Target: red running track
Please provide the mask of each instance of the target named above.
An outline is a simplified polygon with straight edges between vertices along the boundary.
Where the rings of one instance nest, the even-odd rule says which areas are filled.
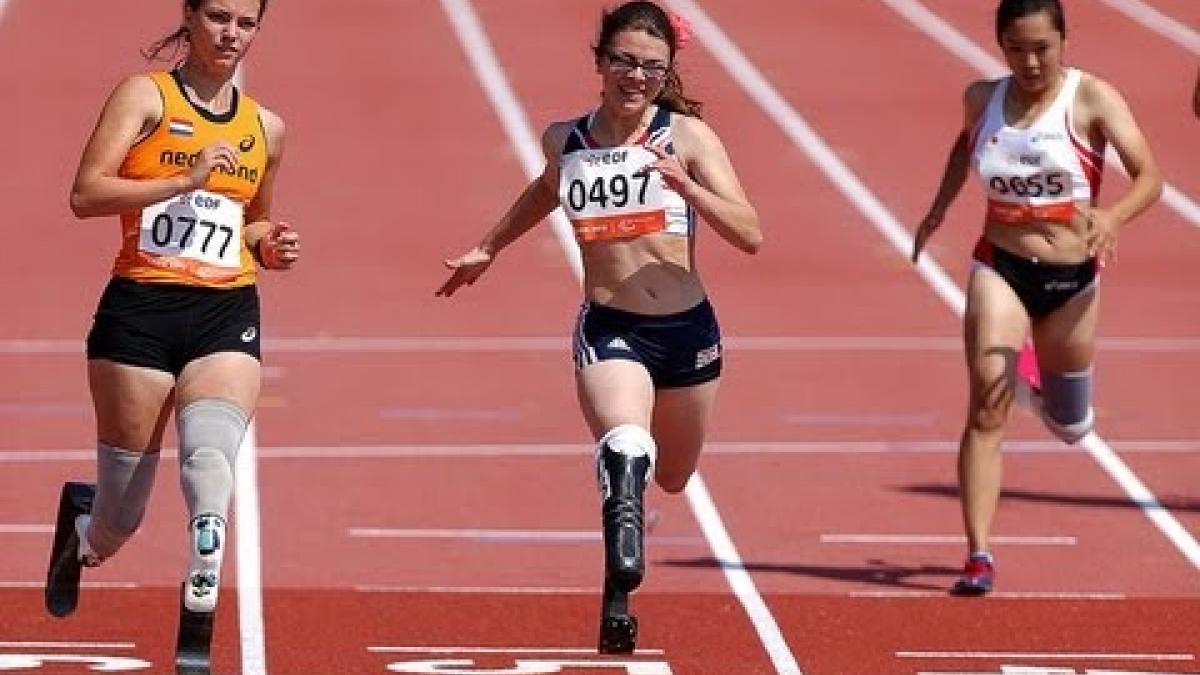
[[[546,227],[504,253],[485,281],[451,301],[433,299],[443,258],[473,243],[524,184],[521,166],[438,2],[369,0],[342,8],[274,3],[246,71],[248,89],[289,122],[289,147],[276,203],[306,237],[303,268],[264,280],[269,366],[258,423],[263,613],[267,673],[367,673],[424,660],[470,660],[459,672],[531,672],[533,662],[592,662],[600,556],[586,436],[574,405],[566,340],[578,300],[576,280]],[[769,241],[761,255],[747,259],[703,234],[699,254],[730,344],[729,367],[702,474],[770,614],[805,673],[997,672],[1005,665],[1175,673],[1199,671],[1197,571],[1087,455],[1057,446],[1026,414],[1017,414],[998,526],[1002,597],[969,602],[944,597],[960,560],[959,527],[952,454],[964,403],[956,318],[903,259],[699,42],[681,56],[688,91],[704,100],[763,219]],[[90,580],[76,618],[51,621],[39,607],[50,515],[58,482],[90,473],[91,420],[78,345],[107,269],[115,223],[72,222],[64,199],[77,153],[104,96],[121,75],[140,67],[135,50],[174,24],[174,11],[12,1],[0,16],[0,83],[27,104],[0,108],[5,128],[38,130],[10,138],[23,170],[0,179],[11,220],[9,251],[25,251],[58,237],[54,275],[37,256],[10,256],[0,271],[6,289],[36,278],[39,302],[4,295],[15,321],[2,326],[0,526],[9,553],[0,563],[0,657],[30,650],[126,655],[163,667],[170,659],[182,507],[169,475],[136,542]],[[774,7],[714,0],[702,6],[898,219],[913,224],[927,204],[958,117],[957,100],[973,71],[881,4],[800,2]],[[1196,339],[1195,226],[1159,205],[1128,231],[1119,265],[1107,273],[1098,401],[1102,432],[1194,538],[1200,527],[1196,498]],[[635,599],[646,650],[610,672],[751,673],[776,671],[685,499],[654,493],[648,582]],[[479,0],[473,4],[532,126],[582,113],[596,89],[588,48],[602,2]],[[1191,56],[1094,0],[1071,6],[1072,55],[1122,88],[1150,134],[1170,180],[1193,196],[1200,192],[1169,83],[1191,82]],[[931,251],[960,284],[977,230],[978,194],[968,189]],[[244,635],[237,589],[230,586],[218,620],[217,672],[240,672]],[[930,2],[930,8],[989,50],[990,16],[960,3]],[[1147,54],[1175,77],[1139,77],[1134,55]],[[85,54],[44,49],[48,26],[63,44],[94,44]],[[1160,0],[1155,5],[1186,22],[1188,6]],[[20,642],[91,643],[91,647],[14,646]],[[80,665],[46,665],[35,672],[80,672]],[[1108,196],[1123,185],[1110,171]],[[605,670],[563,665],[561,673]],[[239,583],[235,556],[226,579]]]

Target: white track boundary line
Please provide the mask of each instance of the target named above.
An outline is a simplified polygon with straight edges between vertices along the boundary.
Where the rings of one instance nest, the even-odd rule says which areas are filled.
[[[142,587],[137,582],[116,581],[80,581],[80,588],[89,588],[109,590],[132,590]],[[40,589],[45,588],[46,584],[45,580],[33,581],[22,581],[4,580],[0,582],[0,588],[9,589]]]
[[[256,425],[252,422],[248,427],[238,454],[235,475],[235,489],[236,511],[235,529],[237,553],[238,600],[242,671],[246,675],[264,675],[268,672],[266,667],[264,617],[262,594],[261,525],[257,472]]]
[[[1169,40],[1174,42],[1194,55],[1200,56],[1200,34],[1183,23],[1171,17],[1139,0],[1099,0],[1102,2]]]
[[[49,643],[42,641],[32,640],[28,641],[1,641],[0,646],[6,649],[65,650],[131,650],[138,645],[131,643]]]
[[[417,458],[557,457],[591,455],[595,446],[577,443],[540,444],[389,445],[367,446],[287,446],[258,448],[258,459],[302,459],[323,460]],[[942,440],[912,440],[908,441],[843,441],[779,442],[771,441],[713,442],[705,446],[706,455],[877,455],[941,454],[957,452],[957,442]],[[1109,445],[1125,454],[1188,454],[1200,451],[1200,440],[1157,439],[1111,441]],[[94,461],[95,450],[74,449],[70,450],[0,450],[0,463],[79,462]],[[1012,440],[1004,442],[1004,451],[1008,454],[1073,455],[1080,454],[1077,449],[1057,441]],[[177,458],[177,451],[163,449],[163,459]]]
[[[236,461],[234,493],[236,519],[234,525],[237,566],[239,626],[242,675],[266,675],[265,636],[262,592],[261,521],[257,473],[256,423],[252,419],[243,437]],[[244,69],[238,69],[234,81],[239,88],[244,87]]]
[[[956,28],[916,0],[881,0],[889,7],[946,49],[976,69],[982,76],[992,79],[1007,76],[1009,71],[1005,65],[980,47]],[[1183,192],[1164,180],[1162,201],[1193,226],[1200,227],[1200,205]],[[1109,147],[1105,163],[1116,167],[1127,175],[1125,168],[1116,153]],[[1181,99],[1180,106],[1185,105]]]
[[[570,340],[562,336],[330,336],[326,337],[287,337],[265,338],[263,348],[273,353],[332,354],[536,352],[561,352],[569,348]],[[742,352],[961,352],[962,336],[844,336],[822,335],[796,336],[730,336],[722,337],[727,349]],[[1141,353],[1200,353],[1200,337],[1158,337],[1110,336],[1098,338],[1098,345],[1106,351]],[[0,339],[0,356],[21,356],[30,355],[79,357],[83,344],[77,339],[42,338],[38,339]]]
[[[828,533],[820,535],[820,542],[830,544],[867,544],[871,545],[888,544],[904,545],[909,544],[932,545],[944,544],[953,545],[964,545],[967,539],[962,535],[916,534]],[[1079,542],[1075,536],[994,536],[989,539],[990,543],[1002,546],[1073,546]]]
[[[554,655],[595,655],[595,648],[581,647],[565,647],[561,648],[545,647],[469,647],[381,646],[368,646],[367,651],[374,653],[431,654],[498,654],[502,655],[515,654]],[[663,649],[635,649],[634,655],[664,655]]]
[[[835,185],[897,250],[906,259],[914,242],[908,232],[802,117],[777,91],[729,38],[703,12],[692,0],[670,0],[671,4],[691,18],[700,39],[736,81],[832,181]],[[1093,432],[1083,439],[1082,445],[1171,542],[1196,568],[1200,570],[1200,545],[1097,434]],[[965,295],[926,254],[916,271],[961,318],[965,308]],[[910,0],[882,0],[892,6],[920,6]]]
[[[1089,602],[1120,601],[1129,599],[1126,594],[1106,591],[1100,592],[1077,591],[1071,592],[1036,591],[994,591],[988,594],[988,598],[1016,600],[1034,600],[1085,601]],[[871,590],[873,591],[851,591],[848,596],[864,599],[893,599],[936,598],[945,599],[947,595],[945,591]]]
[[[894,654],[899,658],[926,659],[1020,659],[1039,660],[1043,659],[1082,660],[1149,661],[1195,661],[1195,655],[1183,653],[1145,653],[1093,652],[1007,652],[965,651],[899,651]]]
[[[424,593],[440,594],[444,593],[459,594],[534,595],[596,595],[602,592],[601,587],[526,587],[504,586],[416,586],[361,584],[354,587],[356,592],[367,593],[409,593],[413,594]]]
[[[545,160],[530,128],[529,122],[508,81],[477,16],[467,0],[441,0],[442,7],[452,23],[465,52],[493,107],[499,115],[512,144],[516,147],[526,175],[531,179],[540,174]],[[778,626],[747,572],[698,471],[688,483],[685,494],[703,532],[718,559],[723,561],[722,568],[733,592],[742,604],[777,671],[789,675],[803,675]],[[577,279],[582,280],[582,267],[577,246],[562,214],[556,212],[554,222],[555,233]]]

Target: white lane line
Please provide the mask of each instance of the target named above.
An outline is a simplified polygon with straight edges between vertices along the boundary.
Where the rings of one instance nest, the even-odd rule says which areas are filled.
[[[528,120],[509,83],[473,8],[467,0],[442,0],[442,7],[453,25],[466,54],[492,105],[500,117],[512,145],[517,148],[526,176],[531,179],[540,174],[545,162]],[[746,572],[698,471],[690,480],[685,493],[700,526],[718,558],[732,564],[724,567],[725,574],[735,595],[743,605],[778,672],[799,675],[801,671],[778,626]],[[553,220],[555,233],[578,281],[582,281],[582,267],[577,246],[570,229],[560,211],[556,213]]]
[[[1134,653],[1102,652],[1019,652],[957,651],[899,651],[895,653],[897,658],[931,659],[1020,659],[1039,660],[1043,659],[1078,660],[1151,661],[1165,661],[1172,662],[1193,661],[1197,658],[1193,654],[1181,653]]]
[[[89,588],[103,590],[130,590],[140,588],[139,584],[133,582],[111,581],[80,581],[80,588]],[[5,589],[31,589],[44,588],[46,584],[45,580],[39,581],[13,581],[0,581],[0,588]]]
[[[569,348],[569,339],[561,336],[339,336],[317,338],[297,337],[266,338],[263,348],[273,353],[314,354],[447,353],[528,352],[561,352]],[[959,352],[963,348],[960,336],[729,336],[722,339],[730,350],[748,352]],[[1129,337],[1100,337],[1096,343],[1104,351],[1143,353],[1200,353],[1200,337]],[[0,356],[33,355],[56,355],[77,356],[80,352],[79,341],[66,339],[0,339]],[[46,411],[65,413],[91,410],[85,406],[59,407]],[[282,369],[265,369],[264,376],[277,377]]]
[[[467,528],[463,529],[409,528],[384,528],[352,527],[347,530],[348,536],[356,538],[468,540],[490,542],[537,542],[580,543],[602,541],[601,531],[585,530],[528,530]],[[703,544],[703,538],[691,536],[665,536],[648,534],[646,540],[664,545],[680,545],[687,546]]]
[[[55,528],[53,525],[45,524],[0,524],[0,534],[53,534]]]
[[[745,609],[777,671],[782,675],[803,675],[802,671],[774,617],[756,587],[722,521],[703,479],[697,471],[688,482],[685,491],[714,553],[730,586]]]
[[[235,475],[235,489],[236,519],[234,525],[236,538],[239,622],[242,670],[246,675],[263,675],[267,674],[262,593],[261,528],[257,473],[256,424],[252,422],[248,427],[238,454]]]
[[[984,50],[949,23],[916,0],[881,0],[887,5],[920,30],[974,68],[984,77],[994,79],[1008,75],[1009,70],[1003,63]],[[1193,226],[1200,227],[1200,204],[1164,180],[1162,201]],[[1110,146],[1106,155],[1106,164],[1114,166],[1128,175],[1116,152]]]
[[[1174,42],[1194,55],[1200,56],[1200,33],[1181,22],[1167,15],[1153,7],[1139,0],[1099,0],[1169,40]]]
[[[796,109],[788,103],[745,56],[691,0],[670,0],[673,5],[692,18],[698,36],[747,93],[811,159],[894,247],[901,256],[908,258],[913,244],[911,236],[862,181],[812,129]],[[1082,445],[1171,542],[1196,568],[1200,569],[1200,544],[1159,502],[1106,443],[1093,431],[1082,441]],[[932,256],[924,255],[916,271],[961,318],[965,308],[965,295],[932,260]],[[910,0],[882,0],[894,7],[924,7]],[[1200,223],[1200,208],[1195,222]]]
[[[242,675],[266,675],[265,636],[262,593],[261,520],[257,474],[256,422],[252,420],[243,437],[236,461],[235,472],[234,498],[236,519],[234,523],[237,566],[239,628]],[[235,72],[234,83],[241,89],[245,84],[245,66]]]
[[[0,641],[0,648],[68,649],[95,649],[99,650],[108,649],[134,649],[137,644],[130,642],[90,642],[86,641],[78,642],[34,641]]]
[[[879,534],[831,533],[820,535],[820,543],[853,544],[919,544],[923,545],[944,544],[961,545],[967,543],[964,535],[917,534]],[[1075,536],[994,536],[988,539],[991,544],[1006,546],[1075,546],[1078,542]]]
[[[393,585],[361,584],[354,587],[356,592],[371,593],[425,593],[440,594],[444,593],[463,594],[531,595],[596,595],[602,592],[601,587],[533,587],[511,586],[415,586]]]
[[[595,647],[479,647],[469,646],[447,647],[423,646],[368,646],[367,651],[374,653],[430,654],[505,654],[586,655],[596,655]],[[664,651],[660,649],[635,649],[634,654],[639,655],[663,655]]]
[[[258,448],[258,459],[393,459],[511,457],[551,457],[589,455],[594,452],[594,446],[574,443],[548,444],[506,444],[420,445],[269,447]],[[808,441],[786,442],[771,441],[715,442],[705,445],[705,455],[823,455],[934,454],[957,453],[957,442],[940,440],[912,440],[908,441]],[[1200,439],[1132,439],[1108,442],[1112,448],[1126,454],[1188,454],[1200,451]],[[0,451],[0,463],[81,462],[94,461],[95,450],[16,450]],[[1009,454],[1079,455],[1079,450],[1056,441],[1014,440],[1005,442],[1004,451]],[[163,449],[162,454],[165,459],[176,458],[176,451]]]
[[[987,595],[991,598],[1018,600],[1049,600],[1072,601],[1120,601],[1128,598],[1127,594],[1116,592],[1096,592],[1078,591],[1074,592],[1010,591],[995,591]],[[853,591],[849,593],[850,597],[869,599],[942,598],[948,597],[945,591],[911,591],[889,590],[872,590],[868,591]]]
[[[540,174],[545,163],[540,141],[534,134],[523,108],[511,86],[487,35],[468,0],[441,0],[442,7],[466,52],[474,71],[509,139],[511,147],[515,150],[526,175],[530,179]],[[581,256],[570,224],[559,209],[550,215],[552,231],[577,279],[581,278]]]

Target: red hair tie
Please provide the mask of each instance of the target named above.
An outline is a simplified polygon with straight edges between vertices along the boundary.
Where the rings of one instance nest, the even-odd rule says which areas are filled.
[[[669,13],[669,20],[674,30],[676,38],[674,47],[677,50],[683,49],[691,40],[693,36],[693,30],[690,22],[682,15],[675,13]]]

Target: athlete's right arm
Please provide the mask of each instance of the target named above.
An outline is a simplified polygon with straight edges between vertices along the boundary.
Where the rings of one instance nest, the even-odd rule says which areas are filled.
[[[459,257],[444,261],[445,266],[452,270],[451,277],[436,291],[435,295],[448,297],[463,285],[471,285],[483,274],[499,252],[548,216],[558,205],[559,159],[571,126],[569,122],[551,124],[542,135],[542,148],[546,163],[543,172],[532,180],[502,218],[483,238],[479,244]]]
[[[938,191],[930,208],[920,224],[914,237],[912,261],[916,262],[927,241],[941,224],[950,205],[958,195],[967,178],[970,166],[970,138],[986,107],[995,83],[991,81],[975,81],[968,86],[963,96],[964,110],[964,124],[951,147]]]
[[[113,215],[139,209],[203,186],[213,168],[222,163],[232,170],[236,168],[236,152],[225,143],[218,143],[204,149],[188,174],[169,178],[137,180],[118,177],[119,169],[131,147],[151,133],[163,116],[162,100],[154,81],[145,75],[135,75],[122,82],[111,94],[84,149],[70,195],[70,206],[76,217],[83,218]]]

